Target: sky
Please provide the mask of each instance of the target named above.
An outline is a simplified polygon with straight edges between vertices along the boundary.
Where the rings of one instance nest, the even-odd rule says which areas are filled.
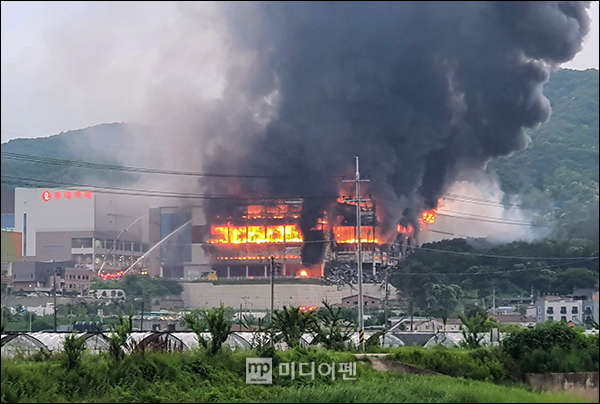
[[[164,125],[180,119],[174,111],[181,111],[181,115],[192,113],[189,109],[220,97],[224,88],[224,73],[234,58],[250,56],[229,54],[226,30],[214,4],[209,2],[31,2],[1,1],[1,131],[2,143],[14,138],[44,137],[62,132],[110,122],[160,123]],[[582,70],[599,67],[599,2],[593,1],[589,11],[592,27],[583,47],[573,60],[560,67]]]

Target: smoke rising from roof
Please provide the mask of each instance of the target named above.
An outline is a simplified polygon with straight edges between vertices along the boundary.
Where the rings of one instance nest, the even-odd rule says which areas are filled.
[[[44,104],[80,106],[73,115],[80,122],[138,121],[153,127],[156,143],[148,135],[132,146],[138,149],[153,149],[143,166],[194,171],[279,176],[268,180],[217,180],[202,182],[202,192],[240,196],[334,196],[342,186],[334,174],[353,178],[354,156],[360,156],[361,172],[372,180],[363,186],[363,197],[372,192],[382,224],[394,228],[398,219],[413,223],[422,210],[435,207],[440,197],[464,171],[479,171],[491,159],[526,147],[528,139],[523,131],[549,119],[550,105],[541,92],[551,68],[571,59],[580,49],[590,26],[586,12],[589,2],[310,2],[228,3],[191,2],[171,3],[91,3],[78,3],[69,16],[62,11],[59,18],[52,18],[42,43],[27,48],[14,66],[3,65],[3,71],[18,70],[21,82],[35,82],[38,120],[58,113]],[[146,187],[191,192],[198,191],[195,178],[152,178]],[[315,212],[327,205],[327,199],[314,199],[309,207]],[[130,154],[134,149],[124,152],[123,162],[132,165]],[[343,192],[352,195],[351,183]]]
[[[245,57],[242,71],[230,69],[225,94],[233,94],[255,106],[253,118],[268,116],[259,124],[236,128],[231,136],[220,130],[221,143],[204,157],[206,171],[228,171],[281,177],[232,185],[221,180],[205,183],[209,190],[222,194],[233,187],[245,195],[299,196],[336,195],[340,181],[326,176],[352,173],[355,155],[360,157],[361,171],[372,179],[365,193],[372,191],[390,228],[400,219],[415,224],[420,211],[436,207],[440,196],[451,186],[461,172],[482,170],[490,159],[526,148],[529,140],[524,131],[548,120],[551,105],[541,92],[551,68],[575,57],[590,26],[586,10],[590,2],[309,2],[227,3],[220,6],[227,30],[229,51]],[[318,207],[312,202],[313,210],[326,207],[325,199]]]

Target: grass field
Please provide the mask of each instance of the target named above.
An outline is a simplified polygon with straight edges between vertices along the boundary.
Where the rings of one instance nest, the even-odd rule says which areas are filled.
[[[291,362],[342,363],[356,360],[352,354],[331,352],[321,349],[295,349],[284,352],[278,352],[273,359],[275,372],[272,385],[248,385],[245,381],[246,358],[258,356],[252,351],[239,352],[223,351],[212,357],[201,351],[195,351],[177,354],[152,353],[128,355],[122,362],[116,362],[107,356],[83,356],[80,366],[69,371],[64,367],[60,355],[44,358],[2,360],[1,385],[1,402],[131,402],[148,403],[171,402],[327,402],[421,402],[425,403],[450,402],[586,402],[569,394],[537,393],[524,386],[507,387],[491,383],[440,376],[405,375],[373,370],[369,362],[358,362],[356,380],[347,380],[326,378],[317,374],[314,380],[308,377],[297,377],[293,380],[289,377],[277,375],[278,364]]]

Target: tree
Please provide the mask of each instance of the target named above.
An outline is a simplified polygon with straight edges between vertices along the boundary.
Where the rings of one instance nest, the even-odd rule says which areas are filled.
[[[458,285],[454,284],[434,283],[427,283],[425,286],[425,294],[428,304],[432,307],[440,307],[445,308],[451,311],[455,308],[462,294],[462,288]]]
[[[563,272],[557,273],[555,283],[554,290],[562,294],[570,294],[577,288],[582,288],[594,286],[598,281],[598,274],[586,268],[569,268]]]
[[[64,353],[63,359],[63,363],[66,368],[70,370],[75,368],[79,365],[80,359],[82,355],[86,348],[86,340],[85,335],[78,337],[76,333],[72,333],[72,334],[66,337],[63,343]]]
[[[463,314],[459,314],[458,318],[459,318],[462,324],[462,332],[464,339],[461,343],[464,346],[471,349],[477,348],[481,346],[481,342],[485,335],[485,333],[490,331],[498,323],[495,319],[482,310],[480,310],[475,314],[468,317]]]
[[[195,312],[188,313],[183,318],[186,324],[197,336],[200,344],[203,348],[208,349],[209,344],[202,334],[207,330],[211,335],[209,352],[214,355],[221,349],[222,345],[227,339],[231,331],[231,321],[227,318],[226,311],[222,302],[218,309],[203,310],[199,313]]]
[[[552,372],[565,372],[590,371],[598,369],[598,334],[587,336],[563,322],[549,321],[537,324],[533,329],[524,329],[523,331],[506,336],[501,343],[502,350],[520,364],[521,369],[525,372],[541,373]]]
[[[299,346],[301,336],[307,332],[315,320],[313,312],[303,312],[297,307],[289,307],[283,306],[283,310],[275,310],[273,314],[273,332],[281,332],[281,337],[286,344],[291,348]]]
[[[112,357],[117,361],[123,360],[125,353],[123,348],[132,330],[132,318],[131,314],[127,319],[124,319],[121,313],[119,313],[119,324],[111,326],[111,333],[108,338],[109,342],[109,352]]]
[[[249,317],[244,315],[239,324],[249,330],[251,330],[254,325],[256,331],[251,334],[253,334],[252,339],[250,343],[253,349],[260,351],[267,346],[270,340],[270,332],[271,326],[266,317],[259,318]]]
[[[313,343],[322,343],[327,349],[336,350],[344,350],[347,346],[348,341],[350,341],[351,335],[355,332],[356,328],[355,324],[344,319],[342,315],[342,307],[334,308],[329,305],[327,301],[322,301],[325,311],[318,311],[316,321],[309,322],[309,328],[314,337]]]
[[[211,348],[210,352],[214,354],[220,350],[222,345],[227,339],[231,331],[231,327],[232,323],[226,317],[225,309],[222,301],[218,309],[211,309],[204,312],[204,317],[211,335]]]

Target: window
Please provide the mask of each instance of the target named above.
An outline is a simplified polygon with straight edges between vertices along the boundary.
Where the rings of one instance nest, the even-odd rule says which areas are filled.
[[[93,246],[92,238],[73,238],[72,241],[72,248],[92,248]]]
[[[561,316],[561,322],[566,322],[567,321],[567,317],[565,316]]]
[[[547,319],[553,321],[554,319],[554,317],[552,316],[548,316]]]
[[[573,314],[578,314],[578,308],[577,306],[573,306],[571,312]]]
[[[578,316],[572,316],[572,321],[577,322],[578,322]]]
[[[553,307],[548,307],[547,310],[547,314],[553,314]]]
[[[541,314],[541,310],[542,310],[541,306],[538,306],[537,310],[538,308],[537,312],[538,310],[538,314]]]
[[[567,313],[567,309],[566,306],[562,306],[560,309],[560,313],[562,314],[566,314]]]

